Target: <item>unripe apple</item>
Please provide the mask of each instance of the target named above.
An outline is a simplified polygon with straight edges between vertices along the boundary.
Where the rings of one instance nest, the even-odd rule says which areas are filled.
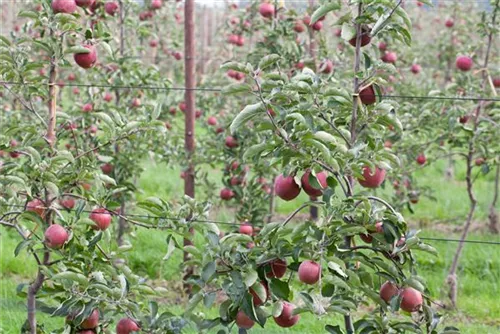
[[[59,202],[62,207],[69,210],[73,209],[75,205],[75,200],[71,197],[66,197],[62,199]]]
[[[468,71],[472,68],[473,64],[472,58],[465,56],[458,56],[456,59],[456,67],[461,70],[464,71]]]
[[[379,294],[381,298],[387,303],[389,303],[392,298],[399,293],[399,288],[393,283],[389,281],[387,281],[381,286]]]
[[[89,52],[91,53],[75,53],[74,55],[74,59],[77,64],[81,67],[85,69],[88,69],[94,66],[97,60],[97,52],[94,46],[92,45],[83,45],[83,47],[91,51]],[[67,1],[65,0],[60,0],[63,1]]]
[[[111,222],[112,218],[110,214],[106,209],[102,208],[97,208],[92,211],[89,217],[95,224],[95,229],[102,230],[102,231],[106,230],[109,226]]]
[[[372,170],[368,167],[364,167],[363,170],[363,174],[364,180],[362,179],[358,179],[358,181],[362,187],[369,188],[376,188],[380,186],[383,182],[385,178],[386,171],[377,167],[376,166],[375,171],[372,175]]]
[[[239,226],[239,233],[249,235],[251,236],[253,233],[253,229],[252,225],[251,225],[247,223],[244,223]]]
[[[238,146],[238,143],[236,139],[232,136],[227,136],[225,139],[225,145],[229,148],[234,148]]]
[[[285,259],[277,259],[270,263],[269,268],[270,266],[270,271],[267,272],[266,275],[269,278],[273,278],[273,277],[277,278],[281,278],[285,275],[287,268],[287,263]]]
[[[326,74],[330,74],[333,70],[333,68],[334,66],[332,61],[327,59],[327,60],[322,61],[319,68],[321,72],[322,73]]]
[[[259,12],[263,17],[267,18],[271,18],[274,14],[275,10],[274,5],[273,5],[269,3],[262,3],[259,7]]]
[[[321,273],[321,268],[319,264],[313,261],[307,260],[301,263],[298,270],[298,276],[300,281],[307,284],[315,284],[319,280]]]
[[[117,13],[119,6],[117,2],[106,2],[104,5],[105,12],[109,15],[113,16]]]
[[[84,112],[91,112],[93,109],[93,105],[91,103],[87,103],[83,105],[82,110]]]
[[[305,28],[303,24],[302,25],[302,21],[298,20],[297,22],[296,20],[294,27],[294,31],[298,33],[301,33],[305,31]]]
[[[371,31],[366,28],[362,28],[361,41],[359,42],[361,42],[360,46],[362,47],[368,45],[371,41],[370,32]],[[349,39],[349,44],[353,46],[354,47],[356,47],[356,35],[355,37],[350,40]]]
[[[236,320],[236,324],[239,328],[248,329],[252,328],[254,326],[255,322],[248,317],[241,309],[237,314],[236,317],[235,322]]]
[[[454,26],[454,22],[453,19],[449,18],[445,21],[445,26],[449,28],[453,27]]]
[[[421,292],[413,288],[409,287],[403,289],[401,293],[401,298],[402,296],[400,307],[405,311],[410,312],[414,312],[418,310],[421,306],[423,303],[423,298]]]
[[[388,63],[394,64],[397,60],[397,56],[395,52],[386,52],[382,58],[381,58],[383,62]]]
[[[323,26],[323,22],[318,20],[319,21],[317,21],[311,26],[313,30],[318,31],[320,31],[321,30]]]
[[[413,64],[410,69],[413,74],[419,74],[421,70],[421,66],[418,64]]]
[[[316,177],[322,189],[318,189],[312,186],[309,182],[309,176],[312,172],[308,169],[304,174],[301,179],[302,188],[309,196],[318,197],[322,195],[323,193],[323,188],[324,190],[327,186],[327,172],[323,171],[316,173]]]
[[[32,199],[34,200],[29,201],[26,206],[26,211],[34,212],[40,216],[43,217],[45,213],[45,205],[41,200],[37,199]]]
[[[92,6],[94,4],[95,0],[75,0],[76,5],[83,8],[87,8]]]
[[[220,198],[223,200],[229,200],[233,198],[235,194],[234,193],[231,189],[227,188],[223,188],[220,192]]]
[[[140,329],[136,322],[129,318],[121,318],[117,324],[116,329],[116,334],[129,334],[132,332],[136,332],[140,330]]]
[[[162,0],[152,0],[151,3],[151,7],[153,10],[157,10],[161,8],[162,6]]]
[[[62,13],[71,14],[75,11],[77,6],[75,0],[52,0],[51,6],[55,14],[56,13]]]
[[[422,153],[417,156],[416,161],[419,165],[424,165],[426,162],[426,158],[424,154]]]
[[[86,319],[80,324],[80,327],[84,329],[93,329],[97,327],[99,323],[99,311],[98,309],[94,309],[90,316]]]
[[[51,224],[47,229],[44,234],[45,240],[47,247],[52,248],[60,248],[67,241],[69,237],[68,233],[64,227],[60,225],[56,224]]]
[[[374,87],[371,85],[370,85],[359,92],[359,96],[361,101],[364,105],[370,105],[375,103],[376,101],[376,97]]]
[[[300,315],[293,315],[292,313],[295,307],[294,305],[287,302],[283,302],[283,306],[281,314],[277,317],[273,317],[277,325],[284,328],[288,328],[293,326],[299,321],[300,317]]]
[[[275,190],[276,195],[282,199],[286,201],[290,201],[297,197],[300,193],[301,189],[295,181],[293,176],[288,176],[286,177],[281,174],[276,179],[274,184]]]
[[[263,301],[256,292],[251,288],[249,289],[249,293],[253,296],[253,300],[254,306],[259,306],[263,304],[268,300],[269,294],[267,284],[266,284],[262,282],[259,283],[263,286],[265,293],[265,297]]]

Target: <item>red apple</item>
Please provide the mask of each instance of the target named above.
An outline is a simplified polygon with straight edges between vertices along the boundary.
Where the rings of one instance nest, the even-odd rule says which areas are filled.
[[[387,47],[387,43],[386,43],[382,41],[382,43],[381,41],[378,45],[378,49],[382,52],[386,51]]]
[[[104,96],[104,101],[109,102],[111,102],[113,99],[113,95],[111,93],[107,92],[106,92]]]
[[[484,164],[485,160],[484,158],[479,158],[475,159],[475,164],[476,166],[480,166]]]
[[[141,105],[141,101],[140,99],[136,97],[137,98],[133,98],[131,104],[132,107],[135,108],[140,107]]]
[[[374,87],[371,85],[370,85],[359,92],[359,96],[361,101],[364,105],[370,105],[375,103],[376,101],[376,97]]]
[[[173,53],[174,58],[177,60],[181,60],[182,58],[182,53],[177,51]]]
[[[323,22],[321,21],[317,21],[311,26],[312,28],[312,29],[316,31],[320,31],[321,30],[323,26]]]
[[[254,321],[249,318],[241,309],[237,314],[236,317],[235,322],[236,320],[236,324],[239,328],[248,329],[252,328],[254,324]]]
[[[129,318],[123,318],[117,323],[116,330],[116,334],[129,334],[132,332],[136,332],[140,330],[140,329],[136,322]]]
[[[41,200],[37,199],[32,199],[34,200],[29,201],[26,206],[26,211],[29,211],[34,212],[39,215],[39,216],[44,217],[45,211],[45,205]]]
[[[47,229],[44,234],[45,240],[47,247],[52,248],[60,248],[67,241],[69,237],[68,233],[64,227],[60,225],[56,224],[51,224]]]
[[[85,69],[88,69],[94,66],[97,60],[97,53],[95,47],[92,45],[83,45],[83,47],[91,51],[89,52],[91,53],[75,53],[74,55],[74,59],[77,64],[81,67]],[[67,1],[65,0],[59,0],[62,1]]]
[[[94,309],[90,316],[86,319],[80,324],[80,327],[84,329],[93,329],[97,327],[99,322],[99,311],[98,309]]]
[[[161,8],[162,6],[162,0],[152,0],[151,3],[151,7],[153,10],[157,10]]]
[[[263,301],[256,292],[251,288],[250,287],[249,292],[253,297],[253,302],[255,306],[259,306],[263,304],[268,300],[269,294],[267,284],[266,284],[262,282],[259,283],[263,286],[265,293],[265,297]]]
[[[371,41],[370,32],[368,29],[364,28],[363,30],[362,28],[361,40],[361,42],[360,46],[362,47],[368,45]],[[355,37],[350,40],[349,39],[349,44],[355,47],[356,47],[356,37]]]
[[[389,281],[387,281],[381,286],[380,291],[380,297],[387,303],[389,303],[392,298],[399,293],[399,288],[393,283]]]
[[[383,62],[394,64],[397,60],[397,56],[395,52],[385,52],[384,56],[381,58]]]
[[[299,321],[300,317],[300,315],[293,315],[292,313],[295,307],[294,305],[287,302],[283,302],[283,308],[281,313],[278,317],[274,317],[274,319],[277,325],[284,328],[288,328],[293,326]]]
[[[180,102],[179,105],[179,109],[183,112],[185,112],[187,110],[187,106],[185,102]]]
[[[421,66],[417,64],[413,64],[410,69],[413,74],[419,74],[421,70]]]
[[[66,197],[62,199],[59,202],[62,207],[69,210],[73,209],[75,205],[75,200],[71,197]]]
[[[366,243],[371,243],[373,241],[373,237],[369,234],[361,234],[359,235],[362,240]]]
[[[416,161],[419,165],[424,165],[426,162],[426,158],[424,154],[422,153],[417,156]]]
[[[207,120],[207,124],[211,126],[213,126],[217,125],[217,121],[216,117],[212,116],[210,116]]]
[[[493,85],[496,88],[500,88],[500,77],[496,78],[494,78],[492,79]]]
[[[281,278],[285,275],[287,268],[287,263],[285,259],[277,259],[270,263],[270,271],[267,272],[266,275],[269,278],[273,278],[273,277],[277,278]]]
[[[93,105],[91,103],[87,103],[83,105],[82,110],[84,112],[91,112],[93,109]]]
[[[86,8],[92,6],[95,0],[76,0],[75,2],[77,6],[84,8]]]
[[[298,276],[300,281],[307,284],[314,284],[319,280],[321,273],[321,268],[319,264],[313,261],[307,260],[301,263],[298,270]]]
[[[305,31],[305,28],[303,24],[302,25],[302,21],[298,20],[297,22],[296,20],[294,27],[294,31],[298,33],[301,33]]]
[[[235,194],[234,193],[231,189],[227,188],[223,188],[220,192],[220,198],[223,200],[229,200],[233,198]]]
[[[453,27],[454,26],[454,22],[453,19],[449,18],[445,21],[445,26],[449,28]]]
[[[293,176],[288,176],[286,177],[281,174],[276,179],[274,184],[276,195],[282,199],[288,201],[292,200],[297,197],[300,193],[301,189],[295,181]]]
[[[75,0],[52,0],[51,6],[55,14],[56,13],[62,13],[71,14],[75,11],[77,6]]]
[[[327,60],[322,61],[319,67],[319,70],[322,72],[320,73],[329,74],[333,71],[333,68],[334,66],[332,61],[327,59]]]
[[[251,225],[247,223],[244,223],[240,225],[239,229],[239,233],[249,235],[251,236],[253,233],[253,229],[252,225]]]
[[[109,15],[113,16],[117,13],[119,6],[117,2],[106,2],[104,5],[105,12]]]
[[[405,311],[410,312],[414,312],[418,310],[421,306],[423,304],[423,300],[422,295],[419,291],[413,288],[409,287],[408,288],[404,288],[401,293],[402,300],[401,301],[400,307]]]
[[[473,64],[472,58],[465,56],[458,56],[456,59],[456,67],[461,70],[464,71],[468,71],[472,68]]]
[[[111,174],[113,172],[114,168],[114,166],[113,165],[109,163],[106,163],[102,165],[101,164],[100,168],[103,173],[107,175]]]
[[[358,179],[358,181],[362,187],[369,188],[376,188],[380,186],[383,182],[385,178],[386,171],[377,167],[376,166],[375,171],[372,175],[372,170],[368,167],[364,167],[363,170],[363,174],[364,180],[362,179]]]
[[[149,46],[153,48],[156,48],[158,45],[158,41],[156,40],[152,40],[149,42]]]
[[[109,226],[111,222],[112,218],[110,214],[106,209],[102,208],[97,208],[92,211],[89,217],[95,224],[95,229],[102,230],[102,231],[106,230]]]
[[[275,10],[274,5],[273,5],[269,3],[262,3],[259,7],[259,12],[263,17],[267,18],[271,18],[274,14]]]
[[[304,173],[304,174],[301,179],[302,188],[309,196],[318,197],[322,195],[323,193],[323,188],[324,190],[327,186],[327,173],[324,171],[317,173],[316,172],[316,177],[322,189],[318,189],[312,186],[309,182],[309,176],[311,173],[310,169]]]
[[[238,146],[238,143],[236,139],[232,136],[227,136],[225,139],[225,145],[229,148],[234,148]]]

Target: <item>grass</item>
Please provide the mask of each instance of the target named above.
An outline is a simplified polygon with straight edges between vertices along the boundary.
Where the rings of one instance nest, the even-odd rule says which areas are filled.
[[[448,312],[447,324],[459,327],[463,333],[479,333],[492,334],[500,332],[500,304],[498,300],[500,293],[500,245],[467,244],[464,249],[458,274],[459,286],[458,312]],[[20,283],[29,283],[35,274],[36,268],[32,259],[22,253],[15,259],[13,252],[19,240],[13,232],[0,228],[0,334],[18,333],[26,317],[24,300],[16,296],[16,286]],[[417,176],[423,185],[433,186],[437,203],[423,198],[415,207],[413,216],[406,212],[405,216],[416,225],[423,226],[422,236],[433,237],[458,238],[458,235],[432,230],[432,221],[440,220],[463,215],[467,212],[467,199],[462,174],[457,171],[457,181],[447,182],[443,177],[445,163],[439,162],[434,166],[418,172]],[[170,289],[177,290],[180,283],[181,252],[177,250],[167,262],[161,261],[166,251],[165,233],[156,231],[138,230],[132,238],[134,249],[128,255],[128,264],[138,273],[154,279],[165,279]],[[183,191],[183,183],[179,176],[180,169],[167,169],[164,165],[148,163],[146,170],[138,180],[138,187],[143,190],[137,194],[138,198],[156,196],[168,199],[178,198]],[[457,247],[456,243],[430,242],[438,251],[440,256],[436,257],[423,253],[417,254],[419,275],[426,278],[428,287],[437,301],[444,300],[442,289],[452,257]],[[318,318],[312,315],[303,314],[299,324],[291,330],[280,329],[271,320],[265,329],[252,329],[252,333],[323,333],[325,324],[341,324],[342,318],[333,316]],[[479,202],[477,220],[481,221],[486,217],[491,195],[492,183],[489,176],[477,178],[476,191]],[[285,214],[296,208],[298,204],[308,199],[303,193],[299,198],[291,202],[277,201],[276,212]],[[39,320],[48,329],[54,329],[62,326],[64,319],[40,315]],[[491,240],[500,241],[500,237],[478,233],[473,233],[468,238],[472,240]],[[182,314],[182,305],[174,298],[168,302],[175,313]],[[219,206],[216,219],[229,219],[231,214]],[[209,180],[220,184],[220,173],[211,171],[209,175]],[[199,309],[203,313],[216,316],[216,310]],[[450,224],[461,224],[462,220],[456,220]],[[197,333],[190,329],[189,333]]]

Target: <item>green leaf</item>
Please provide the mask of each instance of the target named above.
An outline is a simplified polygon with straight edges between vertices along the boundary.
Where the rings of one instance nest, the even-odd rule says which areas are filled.
[[[340,3],[331,1],[333,2],[330,2],[322,5],[312,14],[311,19],[311,25],[313,24],[328,13],[332,11],[337,10],[341,8]]]
[[[204,302],[204,306],[207,308],[210,308],[213,304],[216,298],[216,292],[210,292],[205,294],[203,302]]]
[[[281,56],[280,56],[276,54],[271,54],[263,57],[260,61],[258,65],[259,69],[262,70],[268,67],[273,65],[280,60]]]
[[[114,123],[110,116],[103,112],[98,112],[93,114],[95,117],[99,119],[105,123],[111,128],[115,127],[114,126]]]
[[[167,251],[165,255],[162,259],[164,261],[168,260],[175,249],[175,241],[174,239],[170,234],[167,238]]]
[[[335,272],[336,273],[340,276],[346,278],[348,277],[347,274],[346,274],[338,263],[331,261],[329,261],[328,264],[328,268]]]
[[[186,307],[185,313],[191,313],[192,310],[202,301],[204,297],[203,295],[203,291],[201,290],[192,297],[189,301]]]
[[[325,325],[325,329],[328,333],[335,334],[345,334],[345,333],[340,327],[340,326]]]
[[[221,69],[226,70],[232,69],[233,70],[246,74],[250,74],[248,67],[240,63],[232,61],[231,61],[221,65]]]
[[[223,88],[222,90],[222,94],[227,94],[229,95],[243,93],[251,93],[253,88],[249,85],[245,83],[238,83],[236,84],[232,84]]]
[[[356,37],[356,30],[352,23],[348,22],[346,22],[342,24],[341,37],[344,40],[348,41],[355,37]]]
[[[284,282],[278,279],[277,279],[272,278],[269,286],[272,293],[277,297],[288,301],[290,297],[290,290],[289,286],[287,282]]]
[[[247,271],[244,276],[244,282],[247,287],[249,287],[253,286],[256,282],[258,278],[258,275],[256,271],[251,269],[252,270]]]
[[[237,129],[249,121],[260,113],[264,111],[265,111],[264,106],[262,102],[259,102],[259,103],[248,105],[237,115],[233,121],[230,126],[230,129],[231,133],[235,133]]]
[[[74,46],[67,48],[64,53],[67,54],[87,54],[91,52],[91,50],[82,46]]]
[[[257,155],[260,155],[267,147],[267,143],[264,142],[262,143],[251,146],[247,149],[246,149],[244,154],[243,155],[243,161],[247,161],[253,157]]]
[[[38,19],[39,15],[38,13],[30,10],[22,10],[18,13],[18,17],[23,18],[27,18],[36,19],[34,20]]]
[[[104,174],[100,174],[99,173],[98,178],[106,184],[110,184],[115,186],[117,185],[116,180]]]
[[[216,265],[214,261],[210,261],[212,262],[207,263],[202,270],[201,276],[204,282],[209,282],[209,281],[215,273],[216,271]]]
[[[7,47],[11,46],[11,42],[4,36],[0,35],[0,43],[1,41],[3,45],[4,44]]]

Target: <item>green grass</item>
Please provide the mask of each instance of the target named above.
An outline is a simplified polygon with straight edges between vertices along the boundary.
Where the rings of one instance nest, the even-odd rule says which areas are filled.
[[[500,245],[467,244],[464,249],[458,274],[459,279],[458,312],[448,312],[447,324],[459,327],[463,333],[500,333],[500,285]],[[417,172],[417,176],[423,185],[433,186],[437,202],[423,199],[416,205],[414,215],[405,212],[405,217],[415,225],[423,226],[422,236],[442,238],[458,238],[458,235],[432,229],[432,221],[446,219],[463,215],[467,212],[467,196],[460,167],[456,171],[457,181],[447,182],[443,177],[445,163],[439,162],[435,165]],[[29,283],[35,274],[36,268],[32,259],[23,253],[16,258],[13,253],[19,240],[15,233],[0,227],[0,333],[18,333],[26,317],[24,300],[16,296],[16,286],[21,283]],[[135,248],[128,255],[128,264],[138,273],[154,279],[165,279],[167,287],[175,291],[180,287],[180,270],[182,255],[177,249],[168,261],[162,261],[166,248],[166,233],[139,229],[131,238]],[[138,187],[143,190],[137,194],[138,199],[150,196],[156,196],[171,200],[179,198],[183,192],[183,180],[179,178],[180,169],[168,169],[162,164],[147,163],[146,170],[138,180]],[[435,257],[424,253],[417,253],[419,274],[424,277],[433,296],[437,301],[446,300],[443,291],[444,281],[457,243],[434,242],[428,241],[439,251],[439,256]],[[297,333],[323,333],[325,324],[341,324],[342,318],[333,316],[319,318],[304,313],[299,323],[293,330]],[[486,217],[492,190],[491,176],[477,178],[476,193],[479,202],[476,220],[481,221]],[[291,202],[285,202],[278,199],[276,205],[278,213],[285,214],[296,208],[298,204],[308,199],[302,193],[299,198]],[[52,318],[42,314],[39,319],[49,330],[62,326],[64,320],[60,318]],[[279,328],[270,320],[265,330],[254,328],[251,333],[287,333],[292,331]],[[231,213],[225,209],[224,205],[216,203],[216,219],[231,219]],[[500,241],[500,237],[487,234],[473,233],[468,238],[472,240],[489,240]],[[169,308],[178,314],[182,314],[182,305],[173,297],[169,302]],[[220,184],[221,173],[212,171],[208,174],[210,181]],[[199,309],[203,313],[216,316],[216,310]],[[449,224],[461,224],[463,220],[455,220]],[[197,333],[190,329],[189,333]],[[200,241],[197,237],[194,242]]]

